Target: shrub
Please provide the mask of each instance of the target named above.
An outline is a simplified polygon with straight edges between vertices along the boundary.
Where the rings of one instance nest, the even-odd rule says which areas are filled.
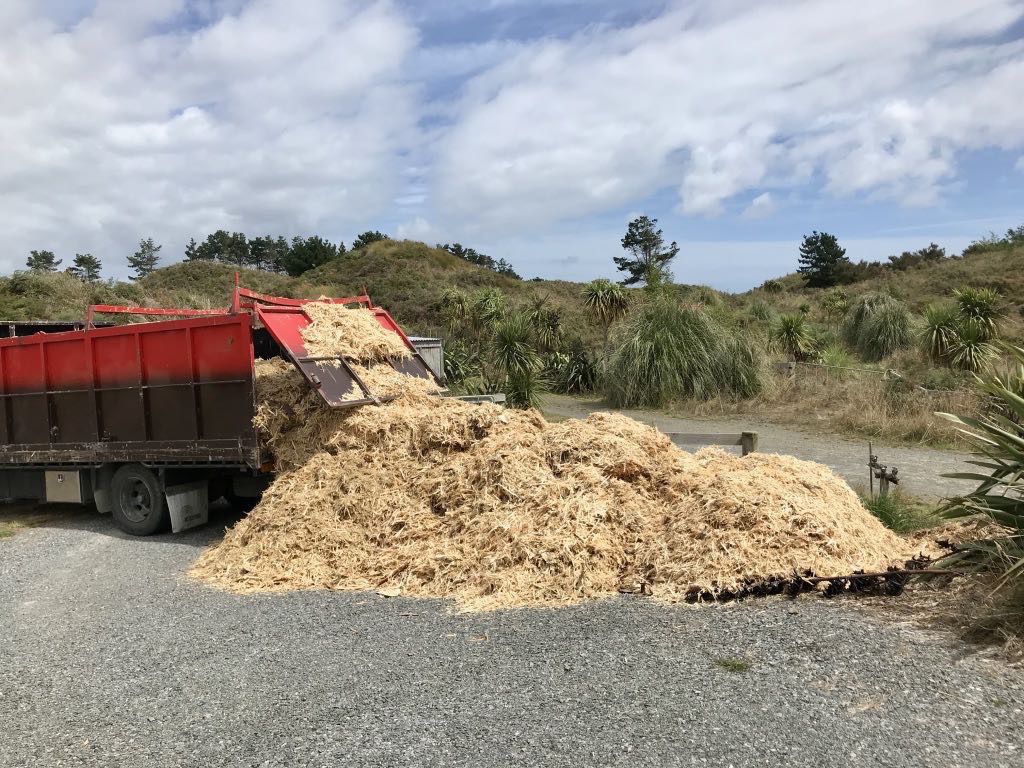
[[[756,320],[763,323],[771,323],[775,314],[773,308],[766,302],[762,300],[755,300],[750,306],[748,311],[750,316]]]
[[[558,351],[549,355],[546,361],[545,376],[550,382],[554,391],[567,394],[582,394],[594,391],[597,384],[597,364],[590,356],[582,340],[575,338]]]
[[[921,332],[921,338],[926,356],[931,360],[939,363],[948,362],[952,347],[958,338],[959,313],[956,307],[946,304],[933,304],[926,306],[924,323]]]
[[[961,324],[956,337],[951,345],[949,353],[950,362],[954,367],[974,373],[978,373],[984,370],[996,357],[998,353],[996,346],[988,341],[988,334],[979,323],[973,320],[965,320]]]
[[[798,361],[807,359],[813,349],[813,340],[807,326],[806,319],[801,315],[785,314],[778,317],[771,329],[770,337],[773,347]]]
[[[903,304],[893,304],[882,307],[870,317],[865,325],[861,349],[866,359],[879,360],[911,345],[913,340],[913,331],[911,315]]]
[[[909,533],[932,525],[937,521],[934,512],[929,510],[923,505],[906,496],[898,489],[884,496],[879,495],[872,498],[862,495],[861,500],[864,507],[889,529],[897,533]]]
[[[847,314],[842,333],[848,344],[858,351],[866,360],[876,361],[896,351],[910,346],[913,338],[911,317],[909,312],[901,302],[887,294],[873,293],[861,296],[853,305]]]
[[[605,383],[606,394],[612,405],[619,407],[637,406],[660,407],[674,400],[689,397],[708,399],[722,392],[744,396],[755,394],[763,387],[763,359],[755,345],[734,338],[704,311],[681,305],[666,295],[656,295],[647,300],[626,322],[616,340],[616,347]]]
[[[974,288],[968,287],[953,291],[962,319],[975,325],[982,341],[987,341],[998,336],[998,321],[1002,318],[1003,313],[999,306],[1000,296],[996,291],[988,288]]]
[[[997,588],[1012,600],[1009,613],[1024,625],[1024,564],[1024,432],[1020,425],[1024,420],[1024,397],[1009,379],[1024,380],[1024,348],[1011,346],[1006,349],[1018,368],[1014,375],[1005,379],[993,374],[979,380],[978,385],[984,396],[999,404],[1000,408],[977,418],[959,417],[949,414],[940,414],[957,425],[973,444],[973,452],[978,459],[972,463],[988,472],[956,473],[956,477],[979,482],[977,488],[970,493],[950,500],[943,509],[943,515],[949,519],[983,514],[1002,526],[1005,532],[994,537],[961,546],[960,551],[946,559],[948,564],[957,562],[1000,571],[1001,575]]]
[[[821,364],[838,368],[852,367],[854,361],[847,349],[841,345],[833,344],[822,349],[818,355],[818,359]]]
[[[776,279],[769,279],[764,282],[761,287],[765,292],[775,294],[783,292],[784,287],[781,281]]]

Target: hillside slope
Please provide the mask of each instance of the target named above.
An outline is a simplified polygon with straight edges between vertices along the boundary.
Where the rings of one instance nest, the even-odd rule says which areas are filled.
[[[179,262],[159,269],[136,283],[109,281],[88,284],[65,273],[18,272],[11,276],[0,278],[0,319],[81,319],[90,304],[102,303],[147,306],[202,308],[225,307],[230,303],[235,271],[239,273],[241,286],[272,295],[300,298],[352,295],[367,291],[376,303],[388,309],[411,334],[440,334],[443,323],[437,304],[444,289],[454,286],[469,292],[485,288],[499,288],[514,302],[522,303],[542,298],[560,312],[565,329],[593,341],[596,331],[590,327],[579,301],[580,284],[562,281],[522,281],[464,261],[448,252],[419,242],[390,240],[375,243],[330,262],[297,278],[210,261]]]
[[[580,283],[540,280],[522,281],[467,262],[444,250],[413,241],[388,240],[373,243],[362,249],[350,252],[303,275],[303,281],[332,288],[335,294],[348,295],[366,290],[375,302],[385,307],[402,323],[417,333],[432,334],[441,332],[442,322],[438,308],[439,297],[446,288],[455,287],[469,292],[486,288],[498,288],[513,300],[526,301],[544,297],[551,306],[562,313],[563,324],[574,333],[589,335],[589,326],[579,302]]]
[[[853,296],[873,291],[884,291],[904,300],[912,310],[919,312],[929,303],[950,298],[954,289],[966,286],[995,289],[1002,297],[1008,314],[1019,317],[1024,306],[1024,247],[1008,247],[919,265],[902,271],[887,268],[877,277],[842,287]],[[821,296],[822,289],[807,289],[800,274],[793,273],[778,279],[784,289],[781,293],[772,294],[759,287],[742,295],[746,297],[756,296],[785,309],[795,309],[801,303]]]

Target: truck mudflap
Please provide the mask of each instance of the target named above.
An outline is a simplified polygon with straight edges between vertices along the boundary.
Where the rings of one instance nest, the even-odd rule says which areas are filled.
[[[185,530],[207,524],[209,515],[208,480],[200,480],[165,487],[165,492],[168,511],[171,522],[172,532],[176,533]]]
[[[258,318],[287,356],[329,406],[337,408],[352,407],[383,402],[389,398],[379,397],[371,390],[347,361],[340,357],[316,357],[308,355],[301,332],[311,321],[301,305],[270,305],[256,304],[255,309]],[[372,310],[381,326],[398,334],[410,351],[411,357],[387,361],[398,371],[404,374],[437,381],[418,352],[387,312],[376,307]],[[353,391],[362,396],[352,397]]]

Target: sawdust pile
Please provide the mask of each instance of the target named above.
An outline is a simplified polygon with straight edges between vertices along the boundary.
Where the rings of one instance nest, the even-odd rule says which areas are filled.
[[[364,363],[380,362],[392,358],[410,357],[410,352],[398,335],[380,325],[371,311],[363,308],[348,308],[342,305],[325,302],[310,302],[303,306],[312,323],[302,329],[301,333],[308,355],[316,357],[339,357]]]
[[[823,465],[758,453],[742,458],[712,448],[691,455],[676,448],[662,433],[623,416],[598,413],[584,420],[549,423],[538,414],[426,395],[422,384],[381,365],[373,370],[400,397],[387,404],[333,412],[324,406],[292,367],[279,360],[259,364],[257,425],[283,470],[258,506],[199,559],[192,573],[209,584],[239,592],[319,588],[450,598],[463,610],[562,605],[625,591],[643,591],[667,601],[734,592],[754,583],[808,570],[827,576],[900,564],[916,551],[866,512],[851,489]]]

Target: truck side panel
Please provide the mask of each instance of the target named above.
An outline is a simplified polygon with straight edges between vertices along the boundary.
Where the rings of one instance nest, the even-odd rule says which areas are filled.
[[[252,335],[250,315],[240,314],[137,324],[0,340],[0,464],[96,464],[113,461],[138,461],[156,463],[211,463],[259,465],[258,445],[251,421],[254,408]]]

